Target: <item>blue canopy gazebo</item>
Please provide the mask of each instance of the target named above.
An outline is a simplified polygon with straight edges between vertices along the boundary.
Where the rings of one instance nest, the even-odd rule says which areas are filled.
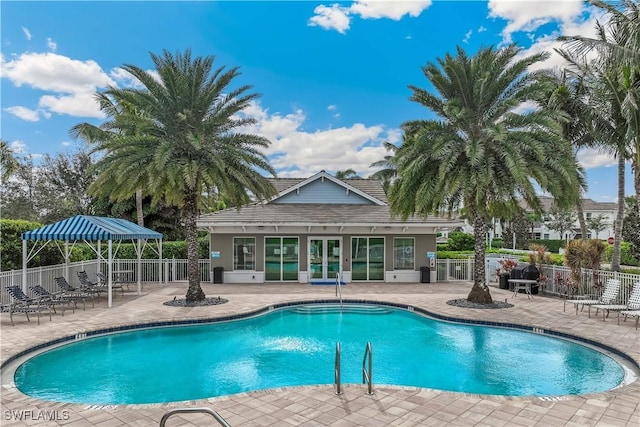
[[[69,242],[83,241],[89,245],[98,256],[98,261],[104,259],[100,245],[103,240],[108,242],[108,256],[107,260],[108,272],[108,307],[112,307],[113,261],[113,241],[132,240],[137,256],[137,275],[138,295],[140,295],[141,287],[141,261],[144,248],[148,239],[156,240],[158,247],[159,262],[162,260],[162,234],[123,219],[82,215],[78,215],[22,234],[22,245],[23,275],[22,286],[25,293],[27,285],[27,263],[36,256],[39,251],[50,241],[56,242],[65,259],[66,268],[65,273],[68,279],[70,252]],[[27,244],[29,240],[46,242],[38,249],[34,246],[29,254],[27,250]],[[57,241],[64,241],[64,248],[60,248]],[[162,269],[160,269],[160,281],[162,281]],[[93,242],[98,242],[94,247]]]

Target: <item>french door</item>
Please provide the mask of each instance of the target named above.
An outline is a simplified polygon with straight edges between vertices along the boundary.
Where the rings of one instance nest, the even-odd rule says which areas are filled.
[[[342,250],[340,237],[309,237],[308,253],[309,277],[311,281],[322,281],[335,280],[337,274],[341,272],[341,266]]]

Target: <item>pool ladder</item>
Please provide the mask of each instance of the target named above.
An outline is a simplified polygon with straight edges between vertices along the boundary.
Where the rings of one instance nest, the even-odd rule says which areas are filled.
[[[221,416],[215,411],[209,408],[176,408],[166,412],[161,419],[160,423],[160,427],[165,427],[167,419],[176,414],[187,413],[199,413],[208,414],[212,416],[221,426],[226,427],[231,427],[222,416]]]
[[[373,395],[372,378],[372,350],[371,343],[367,342],[363,359],[363,365],[362,370],[363,378],[362,382],[367,384],[367,395]],[[334,374],[335,384],[335,395],[342,395],[341,378],[341,349],[339,341],[336,345],[335,362]]]
[[[336,297],[339,297],[340,305],[341,309],[342,308],[343,302],[342,298],[341,287],[340,274],[338,273],[336,273],[336,287],[335,291],[336,293]]]

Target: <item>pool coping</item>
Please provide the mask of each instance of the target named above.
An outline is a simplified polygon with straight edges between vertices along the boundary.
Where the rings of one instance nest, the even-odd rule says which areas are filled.
[[[623,351],[609,345],[587,338],[550,329],[516,323],[495,322],[475,319],[470,319],[441,315],[413,305],[366,299],[312,299],[310,300],[301,300],[272,304],[252,311],[223,316],[199,318],[171,320],[143,323],[134,323],[106,328],[91,330],[81,333],[61,337],[51,341],[41,343],[21,351],[8,358],[0,366],[0,373],[10,367],[10,372],[3,373],[2,376],[15,372],[14,362],[29,355],[59,345],[95,337],[117,333],[147,329],[177,326],[183,326],[218,323],[251,318],[279,309],[307,304],[342,304],[351,305],[362,304],[388,306],[414,312],[443,321],[461,324],[498,327],[529,332],[576,341],[585,344],[610,352],[623,359],[631,365],[635,371],[633,381],[638,381],[640,376],[640,364],[634,359]],[[402,385],[385,384],[385,386],[400,387],[406,387]],[[505,396],[514,398],[521,397],[539,397],[537,396]],[[612,389],[613,391],[628,384],[622,384]],[[577,396],[584,396],[599,393],[584,393]],[[168,403],[177,403],[186,401],[173,401]],[[575,396],[577,395],[561,395],[565,396]],[[481,394],[474,395],[485,396]]]

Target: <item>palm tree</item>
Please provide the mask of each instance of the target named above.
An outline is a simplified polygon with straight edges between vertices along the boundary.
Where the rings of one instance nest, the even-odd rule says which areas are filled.
[[[636,198],[640,203],[640,115],[639,111],[640,99],[640,5],[637,0],[620,0],[616,2],[606,2],[598,0],[588,0],[594,5],[605,12],[604,17],[605,23],[596,22],[597,37],[593,38],[578,36],[566,36],[558,39],[565,42],[565,50],[573,60],[584,60],[585,55],[595,49],[599,55],[598,62],[610,69],[616,69],[621,86],[625,88],[625,92],[621,102],[621,111],[627,122],[627,139],[629,143],[629,151],[627,155],[631,158],[634,175],[634,185]]]
[[[141,185],[152,198],[152,204],[162,200],[179,207],[187,243],[188,259],[187,271],[189,284],[186,296],[188,302],[201,301],[206,297],[200,285],[196,222],[205,192],[224,194],[236,207],[254,200],[265,200],[275,195],[275,189],[261,171],[276,176],[263,152],[271,143],[266,138],[241,132],[244,128],[255,123],[254,119],[244,116],[242,111],[259,96],[248,92],[252,87],[244,85],[232,90],[229,86],[240,73],[237,67],[226,70],[224,66],[214,69],[214,56],[192,57],[190,50],[173,54],[165,49],[162,55],[150,54],[158,76],[128,63],[122,67],[140,82],[142,89],[124,89],[110,88],[103,93],[116,100],[119,105],[128,105],[140,113],[145,124],[144,132],[133,135],[122,132],[120,136],[97,142],[95,150],[106,153],[96,164],[99,176],[92,189],[95,193],[108,194],[115,200],[128,199]]]
[[[557,110],[562,113],[560,117],[563,137],[572,144],[577,156],[577,151],[585,147],[593,147],[597,144],[590,129],[592,113],[592,108],[586,100],[588,92],[582,76],[563,70],[560,75],[554,77],[552,91],[547,102],[547,108]],[[580,189],[580,196],[576,204],[577,216],[580,226],[582,239],[587,239],[587,228],[583,208],[583,200],[582,196],[586,191],[586,179],[585,186]]]
[[[475,252],[474,283],[468,297],[469,301],[487,303],[492,301],[485,279],[485,239],[488,221],[493,217],[504,217],[521,209],[517,204],[522,198],[533,211],[542,211],[535,184],[555,197],[558,203],[567,206],[575,204],[582,177],[571,146],[563,139],[556,112],[542,107],[520,112],[523,103],[536,101],[548,87],[549,72],[545,71],[528,72],[530,65],[547,58],[549,54],[538,54],[517,59],[520,50],[514,44],[501,49],[483,48],[471,58],[459,47],[456,56],[448,55],[423,67],[423,73],[435,90],[431,93],[417,86],[409,86],[413,93],[410,99],[429,109],[437,118],[405,122],[403,128],[415,140],[409,145],[398,148],[398,176],[391,186],[389,196],[392,212],[406,219],[409,215],[454,214],[463,206],[474,227]]]
[[[369,167],[378,168],[382,168],[369,177],[378,180],[382,183],[382,185],[386,194],[393,179],[397,176],[396,158],[398,146],[389,142],[384,142],[384,146],[389,155],[387,155],[381,160],[372,163]],[[406,133],[403,136],[402,146],[408,143]]]
[[[336,171],[335,176],[337,178],[341,180],[343,180],[353,178],[357,178],[358,176],[355,170],[354,170],[350,168],[349,169],[338,171]]]
[[[18,170],[19,164],[15,157],[13,152],[6,141],[0,139],[0,180],[4,183],[12,175]]]
[[[151,123],[133,106],[124,102],[120,103],[117,99],[110,97],[105,93],[96,93],[96,99],[100,105],[101,111],[110,119],[98,127],[86,122],[75,125],[69,132],[73,138],[80,138],[91,144],[105,141],[111,139],[116,139],[121,136],[130,137],[134,137],[144,135],[146,129]],[[144,226],[144,221],[143,200],[144,196],[142,187],[135,190],[136,219],[138,225]]]

